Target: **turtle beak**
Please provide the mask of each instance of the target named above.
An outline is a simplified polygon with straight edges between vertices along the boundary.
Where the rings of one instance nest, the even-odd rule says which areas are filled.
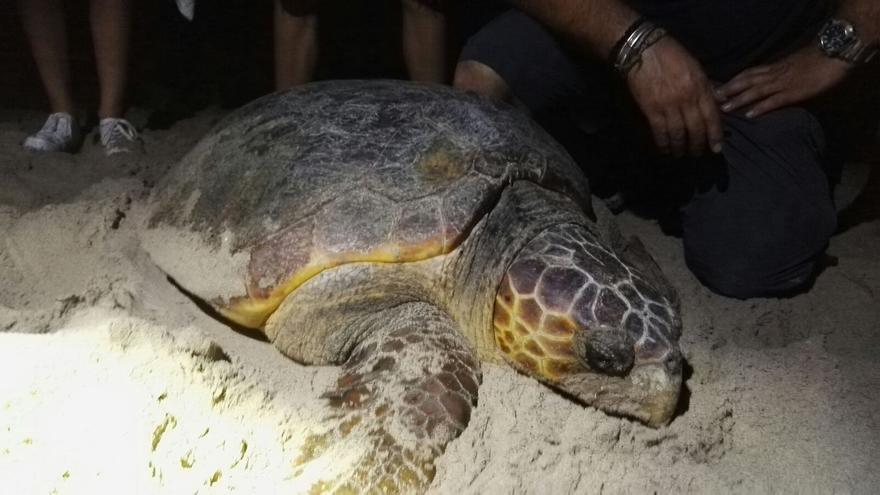
[[[609,413],[633,418],[655,428],[668,424],[672,419],[678,404],[682,381],[682,362],[680,353],[674,352],[662,362],[636,363],[626,376],[612,376],[589,372],[573,373],[560,378],[556,385],[568,393],[575,395],[580,401]]]
[[[630,411],[625,406],[620,412],[640,420],[654,428],[668,424],[671,420],[678,404],[682,381],[681,374],[681,359],[677,358],[675,363],[654,363],[635,367],[627,378],[630,389],[629,396],[641,398]]]
[[[582,369],[563,376],[563,388],[574,393],[585,402],[608,412],[635,418],[653,427],[660,426],[669,422],[676,408],[682,380],[682,360],[680,350],[676,342],[664,340],[658,335],[644,338],[637,342],[625,329],[599,324],[590,328],[582,327],[576,330],[572,342],[574,353],[579,359]]]

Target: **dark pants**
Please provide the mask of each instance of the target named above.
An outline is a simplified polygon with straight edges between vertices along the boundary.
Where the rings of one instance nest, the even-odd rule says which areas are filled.
[[[729,114],[722,116],[725,133],[723,156],[708,156],[681,167],[693,171],[688,183],[690,189],[679,211],[686,262],[695,275],[711,289],[725,295],[740,298],[787,295],[806,287],[812,280],[822,254],[836,226],[836,216],[823,159],[824,136],[816,117],[803,108],[786,108],[755,119]],[[497,17],[469,39],[459,60],[480,62],[492,68],[504,79],[517,99],[564,144],[573,144],[572,129],[611,127],[627,108],[609,95],[626,92],[602,64],[591,64],[571,55],[543,27],[518,11],[509,11]],[[594,167],[586,163],[588,175]],[[617,129],[631,129],[617,124]]]

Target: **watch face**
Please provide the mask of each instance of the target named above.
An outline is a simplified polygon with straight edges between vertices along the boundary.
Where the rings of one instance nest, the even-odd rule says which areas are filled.
[[[854,30],[851,24],[844,21],[836,20],[831,20],[824,26],[819,35],[819,40],[820,46],[826,53],[833,54],[838,54],[854,41]]]

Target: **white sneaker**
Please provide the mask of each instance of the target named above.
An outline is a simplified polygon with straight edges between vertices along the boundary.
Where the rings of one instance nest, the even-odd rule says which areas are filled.
[[[142,143],[137,131],[131,123],[122,118],[105,118],[100,120],[99,126],[100,140],[101,144],[105,147],[105,155],[110,156],[119,153],[129,153],[135,151],[142,151]]]
[[[80,143],[81,133],[79,125],[70,114],[62,112],[50,114],[40,131],[26,138],[23,143],[24,148],[31,151],[44,152],[53,152],[57,151],[70,152],[75,150]]]

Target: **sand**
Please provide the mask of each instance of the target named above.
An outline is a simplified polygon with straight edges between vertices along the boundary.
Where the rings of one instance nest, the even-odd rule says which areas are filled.
[[[174,288],[138,245],[138,227],[148,189],[222,116],[220,111],[206,111],[167,130],[145,132],[147,155],[109,160],[89,141],[78,155],[24,153],[18,143],[41,122],[36,113],[5,111],[0,118],[0,494],[170,493],[304,493],[323,474],[344,470],[360,453],[356,443],[318,460],[306,474],[294,478],[292,466],[308,435],[321,430],[321,394],[337,377],[337,369],[303,367],[284,358],[268,344],[232,330],[201,312],[189,299]],[[839,262],[822,274],[810,292],[790,299],[733,300],[714,295],[699,284],[684,266],[680,239],[663,234],[654,222],[625,213],[617,217],[624,231],[641,237],[681,294],[685,321],[682,345],[689,365],[683,409],[669,427],[655,430],[575,404],[534,381],[501,367],[486,364],[478,403],[469,426],[440,459],[430,493],[484,494],[573,493],[876,493],[880,488],[880,412],[880,209],[876,198],[856,202],[862,216],[833,239],[829,251]]]

